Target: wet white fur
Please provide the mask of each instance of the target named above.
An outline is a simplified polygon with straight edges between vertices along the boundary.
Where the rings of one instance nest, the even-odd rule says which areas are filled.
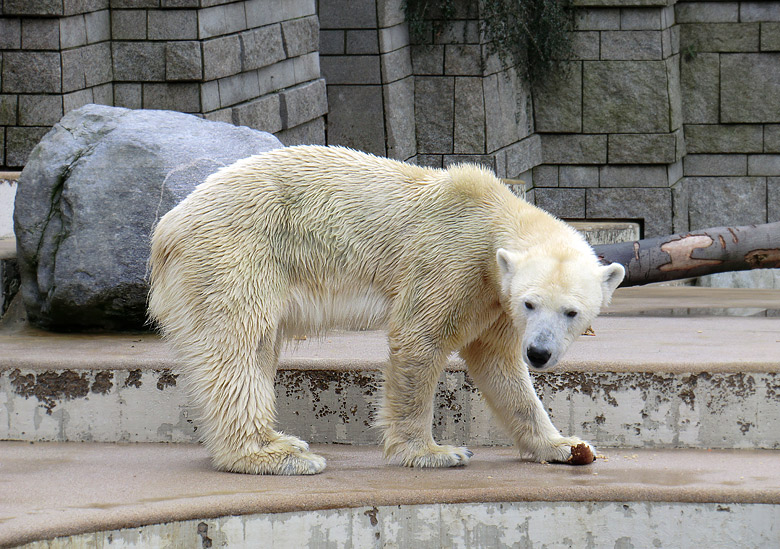
[[[216,173],[160,220],[152,237],[150,314],[182,359],[194,402],[201,414],[202,438],[219,470],[265,474],[310,474],[322,471],[326,460],[310,452],[305,442],[275,430],[274,379],[281,342],[292,335],[321,332],[334,327],[388,327],[390,350],[379,417],[387,457],[397,456],[404,465],[424,467],[463,465],[471,455],[465,448],[438,445],[431,436],[434,389],[450,353],[459,350],[484,397],[522,451],[537,460],[565,461],[579,438],[563,438],[550,421],[533,388],[525,361],[529,344],[549,347],[551,366],[597,314],[623,276],[622,266],[600,266],[593,252],[579,234],[564,223],[512,195],[488,169],[466,164],[440,170],[423,168],[346,149],[308,146],[286,148],[243,160]]]

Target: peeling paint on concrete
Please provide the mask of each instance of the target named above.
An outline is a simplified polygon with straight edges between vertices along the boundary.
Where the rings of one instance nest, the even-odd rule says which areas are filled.
[[[21,549],[53,549],[99,547],[134,548],[161,547],[183,548],[206,547],[254,548],[260,545],[274,549],[352,549],[375,548],[390,549],[412,547],[420,549],[459,548],[479,549],[487,548],[576,547],[587,549],[610,547],[771,547],[777,543],[776,524],[780,523],[780,506],[755,504],[608,502],[501,502],[364,507],[275,514],[262,514],[191,520],[72,536],[26,544]]]
[[[683,447],[780,449],[780,409],[776,404],[780,394],[780,373],[725,373],[573,372],[557,371],[534,375],[535,385],[554,422],[563,433],[580,436],[600,447]],[[170,370],[69,370],[42,372],[15,370],[0,372],[0,439],[55,441],[188,442],[197,440],[197,421],[178,375]],[[378,371],[280,370],[276,380],[279,427],[312,443],[378,444],[379,432],[371,427],[376,411],[381,379]],[[441,442],[474,445],[506,445],[510,443],[466,372],[450,370],[444,374],[437,389],[433,422],[434,436]]]

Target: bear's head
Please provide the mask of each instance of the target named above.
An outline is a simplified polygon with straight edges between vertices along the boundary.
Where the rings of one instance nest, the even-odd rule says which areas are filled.
[[[588,328],[603,306],[608,304],[614,291],[624,278],[625,271],[622,265],[615,263],[605,266],[601,265],[593,253],[588,250],[567,247],[554,250],[534,249],[524,252],[515,252],[500,248],[496,255],[504,304],[519,330],[523,333],[522,350],[524,363],[538,370],[549,368],[558,362],[572,342]]]

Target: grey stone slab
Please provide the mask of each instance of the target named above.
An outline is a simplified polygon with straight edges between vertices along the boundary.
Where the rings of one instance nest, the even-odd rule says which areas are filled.
[[[17,125],[18,116],[17,118],[18,96],[16,95],[2,94],[4,95],[0,95],[0,126],[12,126]]]
[[[569,134],[542,134],[542,142],[543,162],[550,164],[605,164],[607,160],[607,135]]]
[[[193,40],[198,38],[198,13],[196,10],[180,9],[175,10],[148,10],[148,38],[152,40]]]
[[[605,31],[601,33],[601,58],[605,60],[656,60],[663,59],[662,40],[662,31],[646,31]]]
[[[198,10],[198,38],[203,39],[239,32],[248,28],[247,23],[247,18],[243,2],[236,2],[234,3],[215,6]]]
[[[132,109],[142,109],[142,84],[138,83],[116,83],[114,86],[114,106]]]
[[[401,160],[407,160],[416,154],[417,150],[415,116],[414,77],[408,77],[403,79],[395,81],[383,86],[384,112],[386,131],[386,153],[389,157]]]
[[[382,79],[383,83],[388,83],[408,77],[413,74],[411,60],[410,47],[405,47],[380,56],[381,69]]]
[[[281,104],[280,108],[282,119],[282,128],[286,129],[298,126],[328,113],[328,108],[325,79],[319,79],[311,82],[306,83],[284,90],[281,94]]]
[[[30,154],[33,149],[48,131],[51,127],[17,127],[6,127],[5,154],[5,165],[10,168],[20,168],[26,165]]]
[[[775,1],[755,1],[751,2],[740,2],[740,20],[744,22],[751,22],[756,21],[760,22],[769,21],[780,22],[780,4]]]
[[[326,2],[320,2],[319,9],[319,17],[321,29],[345,29],[376,28],[377,23],[376,0],[367,0],[359,2],[355,2],[351,0],[330,0]]]
[[[86,89],[80,90],[65,94],[62,97],[62,106],[64,114],[88,104],[95,103],[93,91],[94,88],[88,88]],[[114,105],[114,99],[112,95],[110,103]]]
[[[163,81],[165,77],[165,44],[157,42],[112,42],[113,71],[115,80],[140,82],[151,81]]]
[[[721,82],[720,95],[721,123],[765,123],[780,122],[780,53],[759,53],[755,54],[721,54]]]
[[[63,103],[62,96],[58,95],[36,95],[24,94],[19,96],[19,113],[18,122],[20,126],[46,126],[55,124],[63,115]]]
[[[125,10],[115,9],[111,11],[111,35],[114,40],[142,40],[147,38],[147,15],[145,10]]]
[[[249,0],[244,2],[247,25],[247,28],[255,28],[279,22],[286,19],[284,11],[284,5],[288,0]]]
[[[242,69],[246,71],[264,67],[285,59],[285,52],[281,25],[275,24],[243,32],[238,35],[241,41],[241,49],[231,52],[242,61]]]
[[[682,179],[683,175],[683,163],[682,159],[670,164],[666,166],[667,175],[667,179],[670,186],[674,186]]]
[[[689,194],[689,217],[691,230],[709,227],[744,225],[766,222],[766,179],[761,177],[689,177],[685,179]]]
[[[346,53],[353,54],[371,54],[378,53],[378,38],[375,30],[343,31],[345,30],[321,30],[319,34],[320,38],[319,51],[320,55],[342,55]],[[356,37],[353,37],[352,47],[358,50],[369,50],[367,51],[348,51],[346,44],[346,36],[350,32],[355,33]],[[371,45],[371,41],[375,42],[375,48]],[[372,38],[366,43],[362,40]]]
[[[620,29],[625,31],[628,30],[661,30],[669,26],[664,24],[663,8],[623,8],[620,14]]]
[[[386,28],[380,28],[378,32],[380,52],[384,53],[394,51],[401,48],[409,46],[410,42],[407,23],[399,23],[399,24]]]
[[[687,152],[696,154],[703,153],[758,153],[763,152],[764,143],[766,139],[765,134],[771,126],[767,125],[765,130],[760,124],[686,124],[684,129]],[[780,138],[780,130],[777,137]]]
[[[768,223],[780,221],[780,178],[776,177],[769,177],[767,180],[767,221]]]
[[[411,49],[413,71],[417,75],[441,75],[444,71],[444,46],[440,45],[413,45]]]
[[[684,173],[685,176],[743,176],[748,174],[748,165],[747,156],[743,154],[689,154],[683,159]]]
[[[683,123],[682,96],[680,69],[680,56],[676,54],[670,57],[665,60],[667,80],[666,87],[668,95],[669,105],[670,129],[674,131],[682,128]]]
[[[294,79],[295,84],[317,79],[321,76],[320,73],[319,54],[317,52],[313,52],[288,60],[288,62],[292,62],[293,67]]]
[[[717,124],[719,120],[720,69],[720,55],[712,53],[701,53],[694,56],[686,56],[683,52],[681,56],[680,67],[681,95],[683,118],[686,124]]]
[[[582,63],[568,63],[545,76],[534,89],[534,112],[535,130],[539,132],[560,133],[578,133],[582,131]]]
[[[159,7],[160,3],[160,0],[110,0],[110,8],[152,8]]]
[[[780,154],[765,154],[761,155],[749,155],[747,159],[747,174],[753,176],[776,176],[780,175]],[[21,95],[20,97],[20,106],[21,104]]]
[[[56,52],[18,51],[4,51],[2,57],[2,93],[59,93],[62,88],[61,79],[62,75],[60,54]],[[20,156],[11,156],[16,160]],[[10,138],[6,143],[11,143]]]
[[[583,132],[592,133],[613,133],[622,132],[645,133],[670,131],[670,107],[667,87],[657,85],[667,80],[666,67],[664,61],[583,61]]]
[[[644,230],[643,237],[648,238],[672,233],[672,206],[671,189],[663,188],[600,188],[598,189],[587,189],[586,204],[588,217],[596,219],[636,220],[642,221]]]
[[[280,110],[280,94],[271,94],[238,106],[232,109],[232,120],[234,124],[248,127],[272,133],[279,132],[283,128]]]
[[[87,38],[87,43],[90,44],[110,40],[111,38],[111,16],[109,10],[102,10],[94,12],[84,14],[85,19]]]
[[[677,23],[712,23],[723,22],[734,23],[739,21],[739,2],[723,1],[711,1],[709,2],[678,2],[675,7],[675,15]]]
[[[317,50],[319,43],[319,25],[316,17],[311,16],[283,22],[281,26],[285,52],[288,57],[296,57]]]
[[[97,86],[103,84],[113,81],[113,72],[111,62],[111,50],[109,42],[100,42],[80,48],[84,65],[85,83],[87,87]]]
[[[558,177],[559,169],[557,165],[541,165],[533,168],[533,183],[534,187],[558,187],[559,181]]]
[[[442,167],[447,168],[451,166],[467,163],[474,164],[478,164],[486,167],[491,170],[496,171],[496,155],[459,154],[461,155],[444,155],[443,160]]]
[[[414,159],[414,163],[424,167],[439,168],[443,168],[443,155],[417,155]]]
[[[219,81],[211,81],[200,84],[201,106],[202,112],[206,113],[220,109],[219,85]]]
[[[21,19],[8,17],[0,17],[0,49],[4,50],[17,49],[21,49]]]
[[[483,89],[485,100],[486,124],[486,144],[488,153],[492,153],[517,141],[527,135],[526,120],[520,120],[520,116],[526,116],[525,109],[521,108],[520,102],[525,100],[525,95],[514,71],[509,70],[488,76],[483,79]],[[522,94],[522,98],[517,96]]]
[[[290,59],[260,68],[257,72],[257,78],[259,85],[259,91],[257,96],[264,95],[268,93],[292,86],[297,84],[295,67],[296,63],[296,59]],[[305,60],[305,57],[300,59]]]
[[[223,122],[229,124],[233,124],[232,108],[226,108],[204,114],[204,118],[210,121],[219,122]]]
[[[235,34],[210,39],[202,42],[203,70],[203,76],[205,80],[212,80],[234,75],[242,72],[242,52],[240,35]]]
[[[201,111],[199,87],[198,83],[145,83],[143,86],[143,109],[156,109],[176,111],[188,113],[197,113]]]
[[[585,218],[586,214],[586,193],[584,189],[568,189],[536,187],[534,194],[535,204],[541,208],[556,216],[561,218],[578,219]]]
[[[457,45],[445,45],[444,70],[445,75],[459,75],[468,76],[472,75],[476,76],[481,75],[482,69],[481,46],[477,44],[473,44]]]
[[[482,154],[486,153],[485,134],[485,109],[482,78],[478,77],[459,77],[455,79],[454,102],[454,135],[453,152],[457,154]]]
[[[768,124],[763,127],[763,133],[764,145],[763,152],[770,153],[780,153],[780,125],[772,124]],[[748,152],[754,152],[754,151],[745,151]],[[755,151],[758,152],[762,151]]]
[[[542,161],[541,138],[539,134],[534,134],[528,137],[510,145],[503,150],[506,157],[506,165],[504,177],[515,179],[522,178],[521,174],[530,172],[534,167],[539,165]]]
[[[621,21],[620,9],[613,8],[603,9],[596,9],[584,8],[578,9],[575,13],[575,28],[582,31],[589,30],[601,31],[602,30],[619,30]]]
[[[330,51],[327,53],[344,53],[354,55],[379,54],[379,38],[377,29],[370,29],[366,30],[328,31],[322,31],[334,34],[333,42],[341,40],[340,48],[336,46],[328,48],[331,50],[336,50],[340,49],[342,51]]]
[[[608,160],[610,164],[667,164],[678,160],[677,141],[676,135],[672,133],[665,134],[610,134],[609,139],[609,149]]]
[[[220,103],[221,108],[228,107],[260,96],[260,88],[258,78],[258,73],[254,71],[249,71],[217,80],[219,89]]]
[[[184,8],[201,7],[200,0],[160,0],[160,6],[163,8]]]
[[[667,187],[671,184],[667,176],[667,167],[662,165],[606,165],[599,168],[599,186],[604,188],[625,187]],[[678,178],[673,181],[676,182]]]
[[[61,46],[63,48],[71,48],[86,45],[87,41],[86,32],[86,23],[83,15],[76,15],[76,16],[60,18],[59,20],[60,32],[59,30]]]
[[[275,135],[285,146],[306,145],[312,144],[317,145],[326,145],[325,124],[324,117],[320,117],[295,127],[286,129],[276,133]]]
[[[3,7],[3,12],[7,15],[39,15],[43,16],[50,15],[63,15],[63,9],[62,0],[39,0],[33,2],[29,0],[5,0]]]
[[[572,60],[598,60],[600,57],[600,33],[597,31],[583,31],[571,33]]]
[[[38,50],[58,50],[60,47],[60,25],[56,19],[42,18],[23,18],[21,28],[21,46],[23,49]],[[4,32],[1,27],[0,32]]]
[[[435,153],[448,154],[453,152],[454,110],[454,78],[446,77],[416,77],[415,82],[415,115],[417,126],[417,137],[418,151],[423,154]]]
[[[165,49],[166,62],[165,67],[165,77],[167,81],[192,80],[201,80],[203,77],[203,62],[201,52],[201,45],[199,41],[172,41],[166,44]]]
[[[693,24],[680,24],[680,39],[682,51],[689,47],[696,53],[707,52],[748,52],[759,51],[759,38],[760,28],[759,23],[697,23]]]
[[[282,12],[284,20],[289,20],[314,15],[317,13],[316,0],[284,0],[282,3]]]
[[[320,61],[322,74],[326,79],[329,84],[337,85],[340,84],[379,84],[382,82],[381,77],[381,70],[380,57],[372,55],[364,55],[360,56],[355,55],[351,56],[323,56]]]
[[[761,51],[780,51],[780,23],[776,22],[768,22],[760,24],[760,47]]]
[[[85,70],[82,47],[63,51],[61,55],[62,70],[62,92],[69,92],[85,88],[86,82],[84,68]]]
[[[561,166],[559,170],[559,187],[574,187],[578,188],[591,187],[599,187],[599,167],[595,166]]]
[[[404,2],[406,0],[379,0],[377,3],[377,13],[378,27],[383,28],[390,27],[405,22],[405,15],[403,10]]]
[[[329,145],[341,145],[376,154],[386,155],[385,136],[382,97],[382,86],[327,85],[327,93],[329,109],[327,139]]]
[[[96,104],[111,106],[113,106],[113,83],[104,83],[106,84],[99,85],[92,88],[94,100],[92,101]]]

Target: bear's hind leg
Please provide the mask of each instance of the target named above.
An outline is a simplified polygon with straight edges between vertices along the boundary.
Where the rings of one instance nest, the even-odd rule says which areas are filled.
[[[384,391],[377,424],[383,430],[384,452],[386,457],[399,457],[403,466],[427,468],[432,467],[448,467],[466,465],[473,453],[466,448],[437,444],[432,437],[433,400],[438,381],[448,356],[440,351],[427,349],[422,345],[400,345],[397,339],[390,336],[390,360],[385,375]]]
[[[189,370],[190,387],[201,414],[201,421],[204,432],[203,441],[212,454],[213,463],[217,469],[235,473],[292,475],[315,474],[325,470],[325,459],[309,451],[307,443],[295,437],[278,432],[273,429],[275,418],[275,396],[274,381],[280,345],[280,338],[260,338],[261,342],[258,346],[252,345],[251,328],[240,339],[224,332],[211,347],[211,355]]]

